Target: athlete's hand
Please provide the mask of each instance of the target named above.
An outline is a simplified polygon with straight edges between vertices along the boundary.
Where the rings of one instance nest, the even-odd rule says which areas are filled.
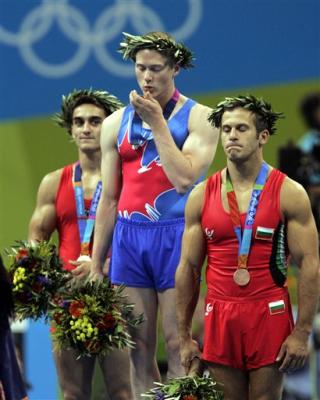
[[[131,91],[129,96],[131,105],[133,106],[135,110],[142,120],[148,124],[152,128],[155,123],[160,121],[164,121],[163,112],[161,107],[158,101],[152,97],[152,95],[148,92],[145,93],[143,97],[139,95],[135,90]]]
[[[77,267],[71,271],[73,278],[78,279],[83,279],[87,277],[90,272],[91,266],[91,262],[89,261],[79,261],[69,260],[69,263],[74,266]]]
[[[276,361],[280,363],[279,371],[283,372],[292,372],[303,367],[307,358],[308,354],[308,334],[302,331],[294,330],[287,338],[282,345],[279,353],[277,357]]]
[[[202,366],[201,359],[201,352],[198,344],[195,340],[191,339],[185,340],[180,340],[180,352],[181,362],[185,369],[187,375],[191,375],[192,376],[197,375],[201,373]]]
[[[104,276],[103,272],[103,268],[99,267],[100,266],[91,265],[91,268],[89,276],[89,280],[92,281],[99,281],[103,280]]]

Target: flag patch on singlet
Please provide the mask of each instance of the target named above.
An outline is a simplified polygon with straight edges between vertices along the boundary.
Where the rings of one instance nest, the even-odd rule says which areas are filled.
[[[282,313],[285,311],[285,304],[283,300],[279,300],[279,301],[270,302],[269,305],[269,310],[271,315]]]
[[[255,238],[258,239],[264,240],[271,241],[273,237],[275,229],[258,226],[256,230]]]

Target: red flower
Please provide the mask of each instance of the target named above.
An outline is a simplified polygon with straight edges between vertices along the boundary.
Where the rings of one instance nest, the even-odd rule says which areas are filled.
[[[72,301],[69,307],[69,311],[71,315],[77,318],[81,316],[83,314],[85,305],[84,304],[84,303],[80,301],[75,300],[73,301]]]
[[[56,312],[53,317],[55,321],[58,325],[61,325],[62,321],[62,314],[57,312]]]
[[[29,253],[27,249],[25,248],[21,248],[18,250],[18,254],[16,255],[16,259],[17,261],[22,258],[28,257],[29,255]]]
[[[110,312],[106,314],[105,315],[103,319],[105,324],[105,325],[107,329],[112,328],[116,325],[116,321],[111,312]]]
[[[97,325],[98,328],[102,330],[106,330],[111,329],[115,327],[117,323],[111,312],[109,312],[105,314],[102,320]]]
[[[56,327],[55,326],[51,326],[50,329],[50,333],[53,334],[56,332]]]
[[[182,399],[183,400],[198,400],[198,397],[194,395],[184,395]]]

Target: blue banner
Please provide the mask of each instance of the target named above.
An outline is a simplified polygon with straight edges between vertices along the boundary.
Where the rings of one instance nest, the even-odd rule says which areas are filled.
[[[126,103],[129,90],[136,87],[131,62],[123,62],[117,48],[124,30],[137,35],[156,30],[169,31],[177,40],[185,42],[194,52],[196,57],[196,68],[189,72],[182,71],[178,79],[178,84],[186,94],[205,93],[233,88],[320,78],[320,30],[319,26],[320,4],[318,0],[186,0],[167,0],[159,2],[151,0],[73,0],[46,0],[40,1],[22,0],[0,0],[0,57],[1,95],[0,120],[43,115],[56,111],[62,94],[76,88],[92,87],[105,89],[115,94]]]

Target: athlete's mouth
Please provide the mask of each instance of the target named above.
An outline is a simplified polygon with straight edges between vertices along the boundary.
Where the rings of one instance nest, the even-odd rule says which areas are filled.
[[[242,146],[241,146],[237,144],[229,144],[231,145],[227,145],[226,148],[227,150],[232,149],[241,149]]]

